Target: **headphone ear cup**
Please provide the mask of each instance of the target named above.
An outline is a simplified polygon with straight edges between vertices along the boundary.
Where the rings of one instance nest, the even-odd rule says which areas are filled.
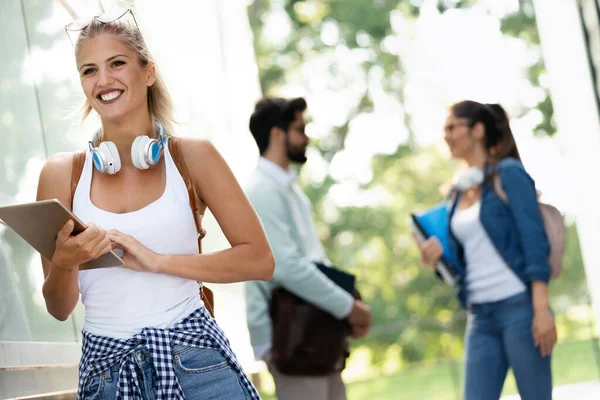
[[[133,164],[135,168],[141,169],[138,160],[137,162],[137,157],[139,142],[141,137],[137,136],[134,140],[131,147],[131,156],[132,164]]]
[[[121,164],[119,154],[117,148],[113,142],[102,142],[99,146],[96,151],[101,154],[101,157],[103,161],[103,164],[101,172],[106,172],[110,175],[117,173],[121,168]]]
[[[152,138],[145,147],[145,162],[152,166],[157,164],[161,157],[161,148],[158,141]]]
[[[144,158],[146,146],[150,138],[147,136],[138,136],[134,141],[131,148],[131,157],[133,165],[137,168],[144,170],[150,167],[146,162]]]
[[[97,171],[103,174],[106,170],[106,165],[105,158],[103,154],[99,149],[100,148],[90,148],[91,150],[93,164]]]

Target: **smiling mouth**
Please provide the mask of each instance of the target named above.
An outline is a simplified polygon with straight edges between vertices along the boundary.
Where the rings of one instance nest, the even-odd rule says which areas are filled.
[[[109,104],[114,102],[120,97],[123,92],[124,91],[119,90],[115,90],[110,92],[109,92],[98,95],[97,98],[104,104]]]

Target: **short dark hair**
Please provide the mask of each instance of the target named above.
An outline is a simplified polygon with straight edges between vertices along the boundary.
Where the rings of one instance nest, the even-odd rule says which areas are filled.
[[[250,118],[249,128],[258,146],[261,156],[266,151],[269,145],[270,134],[272,127],[278,127],[287,132],[291,123],[295,120],[297,111],[304,112],[307,108],[307,104],[305,99],[301,97],[298,98],[288,99],[273,97],[264,97],[257,102],[253,113]]]

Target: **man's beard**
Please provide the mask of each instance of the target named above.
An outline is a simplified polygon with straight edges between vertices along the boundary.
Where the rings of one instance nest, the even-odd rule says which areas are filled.
[[[286,137],[286,151],[288,160],[293,163],[302,164],[306,163],[307,159],[306,154],[306,148],[300,147],[301,146],[296,147],[292,145]]]

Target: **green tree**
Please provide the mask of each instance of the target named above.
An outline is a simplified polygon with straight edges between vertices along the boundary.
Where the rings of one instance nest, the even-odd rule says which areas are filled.
[[[302,184],[314,206],[316,223],[330,258],[337,265],[357,274],[363,296],[373,306],[373,333],[358,344],[371,348],[373,364],[381,365],[391,357],[399,357],[399,364],[460,356],[464,329],[464,316],[455,297],[455,290],[438,281],[433,274],[420,268],[416,246],[412,242],[407,222],[416,205],[425,208],[444,200],[439,188],[454,174],[456,165],[447,162],[447,158],[434,148],[419,148],[415,143],[410,114],[404,106],[406,83],[402,55],[390,49],[388,42],[394,33],[390,15],[401,15],[406,23],[417,21],[422,1],[412,0],[366,2],[362,0],[256,1],[249,6],[249,16],[255,37],[255,48],[263,93],[276,94],[292,76],[315,59],[333,54],[340,49],[366,55],[361,63],[362,74],[349,78],[343,74],[343,69],[332,56],[327,70],[328,84],[333,92],[354,84],[353,79],[367,82],[347,110],[344,121],[332,127],[331,135],[313,142],[326,166],[344,149],[350,126],[354,120],[373,111],[373,92],[381,89],[402,107],[408,139],[390,154],[373,156],[371,165],[372,179],[360,187],[360,194],[370,194],[381,199],[361,206],[337,207],[332,204],[329,191],[340,183],[327,173],[322,183],[315,184],[307,174],[302,175]],[[586,295],[582,265],[575,228],[571,226],[568,234],[564,276],[553,285],[553,293],[562,310],[585,300]],[[517,37],[533,48],[540,45],[529,0],[522,0],[518,11],[503,18],[501,28],[505,34]],[[546,96],[535,108],[544,116],[535,133],[550,135],[554,133],[551,104],[548,91],[539,84],[545,70],[541,58],[525,71],[533,86],[543,91]],[[265,36],[269,19],[275,14],[286,17],[291,27],[285,36],[274,44]],[[471,7],[476,1],[438,1],[438,10],[443,13],[451,9]],[[576,331],[581,323],[569,324],[569,330]],[[533,110],[523,108],[521,116]],[[324,31],[338,33],[329,36]]]
[[[519,5],[518,10],[505,16],[501,21],[501,29],[506,35],[521,39],[531,49],[537,53],[537,57],[527,69],[526,74],[532,86],[541,92],[541,100],[532,107],[521,109],[521,116],[533,110],[538,111],[541,116],[541,120],[534,130],[534,134],[553,136],[556,132],[556,126],[553,117],[553,108],[549,88],[542,85],[542,78],[546,71],[541,51],[539,34],[537,28],[534,9],[532,0],[519,0]]]

